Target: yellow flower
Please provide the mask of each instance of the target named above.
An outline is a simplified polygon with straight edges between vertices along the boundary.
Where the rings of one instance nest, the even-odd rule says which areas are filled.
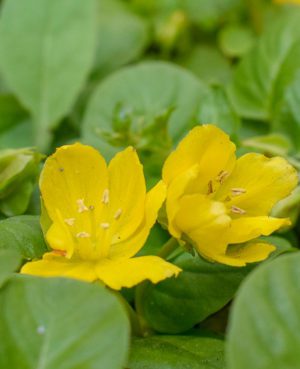
[[[287,4],[300,5],[300,0],[273,0],[273,3],[278,4]]]
[[[277,202],[288,195],[296,187],[298,180],[296,171],[285,159],[278,157],[268,158],[260,154],[250,153],[236,159],[235,152],[235,146],[224,132],[212,125],[204,125],[195,128],[183,139],[177,148],[166,160],[163,170],[163,180],[167,186],[166,209],[169,231],[176,238],[190,241],[201,255],[210,260],[234,266],[242,266],[249,262],[263,261],[276,247],[266,243],[255,241],[258,236],[270,234],[281,227],[291,224],[288,219],[273,218],[269,216],[270,211]],[[249,242],[244,245],[239,244]]]
[[[64,276],[89,281],[100,280],[113,289],[119,289],[123,287],[131,287],[146,279],[150,280],[155,283],[179,273],[180,269],[156,256],[148,256],[132,258],[142,247],[156,219],[158,211],[165,198],[165,186],[162,181],[146,194],[145,181],[142,166],[134,149],[130,147],[116,155],[107,167],[104,159],[96,150],[91,147],[77,143],[73,145],[61,147],[51,156],[47,160],[40,179],[40,186],[43,202],[48,215],[52,223],[46,234],[46,238],[53,251],[45,254],[42,260],[26,263],[22,269],[22,273],[44,276]]]

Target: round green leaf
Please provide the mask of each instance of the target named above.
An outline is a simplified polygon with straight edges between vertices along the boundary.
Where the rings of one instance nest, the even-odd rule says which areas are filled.
[[[186,331],[223,307],[232,299],[240,283],[249,272],[250,267],[236,268],[214,263],[207,262],[199,257],[192,257],[188,253],[175,260],[175,264],[184,269],[177,278],[168,279],[156,285],[148,283],[142,289],[142,296],[139,296],[139,304],[140,312],[152,328],[159,332],[168,333],[177,333]]]
[[[166,129],[173,142],[177,142],[187,130],[196,124],[196,118],[199,104],[207,89],[194,75],[181,68],[168,63],[160,62],[147,62],[123,69],[110,76],[99,85],[92,96],[86,111],[82,133],[85,142],[98,148],[106,158],[111,158],[113,154],[129,144],[144,146],[151,150],[156,144],[158,151],[168,140]],[[118,141],[118,136],[125,139]],[[128,141],[128,131],[130,136]]]
[[[47,251],[47,247],[45,243],[44,238],[42,233],[38,216],[22,215],[24,216],[19,216],[13,217],[0,221],[0,232],[1,236],[0,241],[0,249],[8,249],[17,251],[23,258],[28,259],[32,259],[39,258]]]
[[[4,250],[0,249],[0,288],[6,280],[10,277],[13,272],[17,270],[20,265],[21,261],[19,254],[12,250]]]
[[[129,337],[129,326],[127,317],[116,297],[103,287],[68,279],[52,278],[48,279],[25,276],[17,276],[9,281],[1,291],[0,296],[0,335],[1,339],[0,352],[0,368],[21,369],[73,369],[77,368],[92,369],[101,368],[122,369],[127,355]]]
[[[261,266],[254,272],[249,277],[242,286],[235,301],[231,315],[228,337],[227,352],[228,369],[294,369],[299,367],[300,321],[300,253],[281,256],[274,261]]]
[[[24,2],[16,0],[7,0],[3,5],[0,24],[0,65],[4,78],[23,104],[27,107],[33,116],[35,133],[35,142],[42,148],[48,147],[50,135],[50,130],[70,109],[91,67],[94,49],[95,29],[95,0],[28,0]]]
[[[300,66],[300,29],[299,25],[300,17],[299,11],[295,10],[294,14],[272,24],[257,43],[243,59],[236,69],[233,80],[228,89],[229,95],[234,106],[239,114],[246,118],[262,120],[270,120],[274,112],[282,98],[283,92],[286,86],[294,77],[296,72]]]
[[[194,335],[174,336],[157,336],[141,339],[134,339],[132,343],[131,354],[128,367],[131,369],[223,369],[225,364],[223,350],[224,343],[221,339],[208,334],[195,333]]]

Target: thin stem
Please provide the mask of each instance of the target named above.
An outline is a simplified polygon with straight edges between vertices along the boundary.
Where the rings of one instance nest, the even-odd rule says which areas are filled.
[[[158,256],[162,258],[167,259],[168,256],[179,247],[178,240],[172,237],[164,244],[160,250],[157,255]]]

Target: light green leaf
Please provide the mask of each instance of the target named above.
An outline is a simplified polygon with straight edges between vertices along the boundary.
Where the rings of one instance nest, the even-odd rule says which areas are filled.
[[[13,217],[0,221],[0,232],[1,236],[0,241],[0,251],[3,249],[15,250],[25,259],[31,259],[40,258],[47,251],[47,247],[44,240],[39,221],[39,217],[27,215]]]
[[[20,255],[14,251],[12,250],[4,250],[0,249],[0,287],[9,279],[12,274],[12,273],[16,271],[20,265],[21,261]]]
[[[99,368],[122,369],[127,356],[129,336],[129,326],[127,317],[116,297],[103,287],[68,279],[52,278],[48,279],[25,276],[17,276],[9,281],[0,293],[0,335],[1,339],[0,352],[0,368],[23,369],[73,369],[77,368],[92,369]]]
[[[220,128],[230,135],[236,137],[240,126],[240,122],[239,118],[233,109],[224,91],[221,87],[216,86],[211,88],[210,93],[206,94],[203,98],[199,107],[198,118],[198,122],[202,124],[212,123]]]
[[[293,79],[298,68],[300,68],[300,26],[299,28],[300,16],[299,11],[296,9],[294,13],[288,17],[281,19],[270,26],[252,50],[244,57],[234,73],[234,78],[228,90],[232,102],[235,108],[240,115],[246,118],[262,120],[270,120],[282,98],[283,92],[286,86]]]
[[[131,369],[224,369],[223,346],[225,345],[221,339],[208,334],[196,333],[192,335],[176,336],[157,336],[141,339],[134,339],[132,343],[131,354],[130,360],[128,366]]]
[[[22,102],[30,111],[34,119],[35,142],[42,148],[47,148],[51,135],[51,130],[70,109],[89,71],[92,61],[94,47],[95,25],[95,0],[29,0],[25,2],[16,0],[6,0],[3,6],[0,23],[0,68],[8,84]]]
[[[148,41],[148,29],[146,21],[141,18],[137,15],[130,11],[126,5],[120,1],[112,0],[98,0],[98,20],[96,56],[94,68],[96,73],[102,75],[106,74],[119,67],[126,64],[135,59],[140,55],[146,46]]]
[[[281,256],[273,262],[264,264],[249,276],[239,291],[232,310],[228,335],[227,348],[227,359],[228,369],[294,369],[299,367],[300,321],[299,313],[300,309],[300,253]]]
[[[218,36],[220,48],[226,56],[231,57],[240,57],[250,50],[254,42],[254,34],[253,30],[249,27],[237,24],[230,24],[227,26],[222,28]]]
[[[223,307],[232,299],[240,283],[250,271],[250,267],[236,268],[214,263],[207,262],[199,257],[195,257],[185,254],[175,260],[175,264],[184,269],[177,278],[168,279],[156,285],[147,283],[142,290],[142,296],[139,296],[139,308],[141,314],[152,328],[159,332],[166,333],[178,333],[186,331]]]
[[[203,81],[212,84],[224,84],[230,81],[231,77],[231,68],[229,63],[227,59],[214,47],[205,45],[194,47],[192,52],[184,62],[183,65],[194,73],[198,77]]]

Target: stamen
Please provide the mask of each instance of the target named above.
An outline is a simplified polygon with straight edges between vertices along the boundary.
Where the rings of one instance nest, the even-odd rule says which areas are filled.
[[[76,237],[79,238],[89,238],[90,236],[90,234],[86,232],[82,231],[84,232],[80,232],[76,234]]]
[[[75,221],[75,218],[66,218],[68,219],[64,219],[64,222],[70,226],[73,226]]]
[[[225,181],[226,178],[228,177],[229,173],[228,171],[223,170],[221,171],[220,172],[217,177],[217,181],[221,184]]]
[[[89,208],[89,210],[93,211],[95,208],[93,205],[90,205]]]
[[[122,213],[122,209],[120,207],[116,212],[114,216],[115,221],[116,220],[119,219]]]
[[[102,223],[100,224],[101,228],[106,229],[107,229],[111,226],[110,225],[109,223]]]
[[[232,188],[231,191],[233,196],[238,196],[242,194],[246,193],[246,189],[242,188]]]
[[[102,203],[107,205],[109,202],[109,189],[105,189],[102,196]]]
[[[64,168],[60,167],[59,170],[60,172],[64,172]]]
[[[212,193],[213,193],[213,184],[211,180],[208,182],[208,195]]]
[[[78,199],[77,202],[78,208],[78,212],[81,213],[85,211],[88,211],[89,210],[85,204],[84,203],[84,199]]]
[[[54,253],[56,255],[62,256],[66,256],[67,252],[64,250],[53,250],[52,253]]]
[[[226,199],[225,197],[224,202],[226,202],[231,201],[231,200],[230,196],[226,196]]]
[[[242,215],[246,213],[246,212],[245,210],[240,208],[236,206],[231,206],[231,212],[233,213]]]

